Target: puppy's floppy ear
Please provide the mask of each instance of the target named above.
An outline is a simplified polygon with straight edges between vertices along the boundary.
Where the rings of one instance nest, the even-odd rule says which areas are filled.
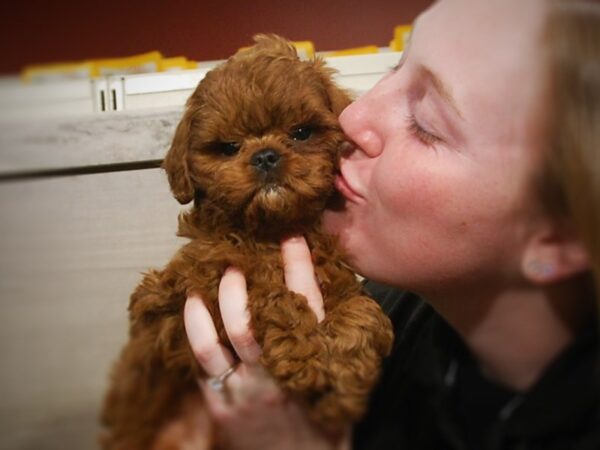
[[[171,190],[175,198],[182,204],[186,204],[193,200],[194,196],[194,190],[189,172],[189,167],[187,159],[190,143],[190,139],[192,116],[188,107],[178,125],[170,148],[162,164],[162,168],[166,171]]]
[[[351,95],[344,89],[336,85],[333,79],[334,75],[337,71],[325,65],[325,61],[321,57],[317,57],[311,62],[320,75],[322,85],[329,102],[329,108],[338,118],[341,113],[352,101]]]

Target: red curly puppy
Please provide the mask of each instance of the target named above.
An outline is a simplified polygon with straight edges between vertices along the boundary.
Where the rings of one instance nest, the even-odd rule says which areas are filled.
[[[183,310],[187,295],[194,292],[200,295],[214,319],[222,343],[229,345],[219,312],[217,293],[222,274],[229,265],[241,268],[247,280],[249,308],[253,332],[262,349],[261,362],[281,387],[305,406],[310,418],[333,432],[360,418],[379,372],[381,361],[390,351],[392,340],[391,324],[374,301],[362,295],[360,285],[345,264],[334,239],[321,231],[320,216],[332,194],[339,152],[344,137],[336,118],[350,100],[332,81],[330,72],[321,60],[299,61],[293,46],[277,36],[258,36],[253,47],[243,50],[207,74],[191,96],[164,163],[173,194],[182,205],[193,201],[193,207],[179,217],[179,235],[191,239],[162,271],[150,271],[132,295],[130,305],[130,338],[112,374],[112,385],[105,401],[102,420],[108,429],[102,443],[105,449],[146,450],[152,446],[158,429],[178,413],[185,399],[198,391],[196,377],[205,377],[191,352],[184,329]],[[324,298],[325,318],[319,323],[304,297],[286,289],[279,242],[288,234],[304,234],[312,252],[316,273]]]

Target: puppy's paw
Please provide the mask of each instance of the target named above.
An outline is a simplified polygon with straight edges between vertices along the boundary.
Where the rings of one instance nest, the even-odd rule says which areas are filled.
[[[296,329],[284,329],[274,328],[267,331],[261,357],[261,362],[269,372],[285,390],[296,395],[310,395],[325,390],[329,382],[325,354],[324,340],[319,338],[315,332],[305,333]]]

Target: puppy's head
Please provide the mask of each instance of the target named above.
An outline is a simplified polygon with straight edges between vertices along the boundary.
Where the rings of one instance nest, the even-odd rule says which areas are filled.
[[[332,83],[331,72],[321,60],[300,61],[292,44],[276,36],[258,35],[254,46],[241,51],[206,75],[188,101],[184,115],[178,126],[170,149],[163,163],[175,198],[184,205],[194,199],[217,206],[233,224],[252,229],[276,227],[282,229],[315,219],[332,191],[339,149],[344,137],[336,119],[350,101],[348,95]]]

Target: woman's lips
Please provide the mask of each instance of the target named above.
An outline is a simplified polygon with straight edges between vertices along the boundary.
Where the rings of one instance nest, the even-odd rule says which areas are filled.
[[[336,175],[334,184],[337,190],[349,201],[356,202],[360,201],[363,197],[358,194],[351,186],[341,172]]]

